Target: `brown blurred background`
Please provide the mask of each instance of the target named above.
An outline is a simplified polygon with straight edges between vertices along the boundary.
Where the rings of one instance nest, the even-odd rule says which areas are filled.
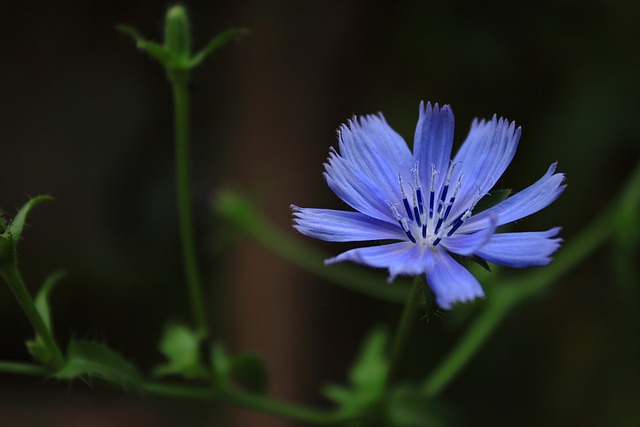
[[[456,117],[456,143],[462,142],[473,117],[505,116],[524,127],[520,148],[501,185],[519,190],[538,178],[554,160],[567,175],[568,190],[556,204],[520,225],[524,229],[545,229],[562,224],[564,238],[570,240],[611,201],[640,155],[640,5],[632,0],[512,2],[394,2],[390,1],[310,2],[277,0],[248,2],[186,1],[192,19],[195,48],[229,26],[246,26],[251,35],[219,51],[193,74],[193,182],[198,235],[215,333],[234,351],[245,349],[263,354],[270,372],[270,394],[297,402],[328,406],[317,390],[326,382],[345,382],[345,373],[370,325],[394,323],[400,309],[338,288],[289,265],[248,240],[229,234],[228,227],[212,214],[211,203],[218,189],[230,187],[247,192],[275,225],[290,231],[290,205],[342,207],[321,179],[322,165],[339,125],[352,115],[383,111],[389,123],[411,143],[420,99],[452,104]],[[146,371],[162,360],[156,345],[166,320],[190,320],[180,264],[173,178],[172,109],[169,90],[162,70],[113,27],[119,23],[131,24],[149,38],[160,39],[167,2],[147,1],[10,2],[0,11],[0,135],[3,155],[0,170],[0,204],[8,217],[31,196],[47,192],[57,199],[33,212],[19,252],[25,279],[33,291],[48,273],[63,266],[69,275],[52,294],[56,333],[64,343],[71,337],[106,341]],[[499,328],[473,362],[443,394],[443,399],[471,425],[640,425],[640,335],[638,278],[618,265],[624,240],[606,247],[541,298],[524,305]],[[294,424],[213,404],[174,402],[53,381],[0,374],[0,426],[171,426],[194,425],[287,426]],[[448,317],[418,326],[404,376],[422,378],[464,330]],[[22,343],[32,332],[9,291],[0,286],[0,359],[30,360]],[[345,247],[309,242],[335,254]]]

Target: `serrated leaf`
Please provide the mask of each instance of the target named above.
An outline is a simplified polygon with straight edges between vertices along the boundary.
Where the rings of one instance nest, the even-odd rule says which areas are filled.
[[[498,190],[494,190],[485,196],[478,202],[473,210],[474,215],[490,208],[496,205],[507,198],[511,193],[512,189],[502,189]]]
[[[160,343],[160,351],[167,357],[168,361],[154,369],[154,376],[179,375],[189,379],[206,377],[206,372],[200,361],[200,354],[199,350],[203,337],[201,333],[194,331],[186,325],[180,324],[174,324],[167,327]]]
[[[63,368],[54,374],[55,378],[64,379],[85,378],[98,377],[107,381],[118,384],[124,387],[131,387],[138,388],[142,386],[143,380],[143,376],[133,364],[111,349],[100,343],[88,341],[72,341],[69,345],[67,355],[67,360]]]
[[[230,377],[244,389],[259,394],[265,394],[268,387],[267,371],[263,359],[256,355],[248,353],[240,353],[232,358],[230,362]]]
[[[51,196],[41,195],[35,197],[27,202],[19,211],[9,226],[8,230],[14,242],[18,241],[21,235],[22,231],[24,227],[27,216],[32,209],[39,204],[45,201],[53,200]]]

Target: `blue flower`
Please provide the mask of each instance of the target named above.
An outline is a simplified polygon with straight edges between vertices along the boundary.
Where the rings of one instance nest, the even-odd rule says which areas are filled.
[[[450,107],[421,103],[415,135],[413,154],[403,139],[386,122],[382,115],[356,118],[341,126],[339,133],[339,152],[331,148],[324,175],[333,192],[356,211],[303,208],[293,205],[294,226],[301,234],[327,241],[340,242],[370,241],[378,244],[349,250],[325,261],[325,264],[349,261],[377,268],[388,268],[390,283],[399,275],[413,276],[424,274],[439,306],[448,310],[454,303],[470,301],[485,295],[476,278],[450,255],[476,256],[493,263],[518,268],[547,265],[562,241],[557,237],[560,227],[540,232],[518,232],[496,233],[497,227],[523,218],[544,208],[557,199],[564,189],[562,173],[555,173],[556,163],[552,164],[541,178],[531,186],[483,211],[474,214],[475,205],[487,195],[513,159],[521,134],[521,128],[503,118],[493,117],[491,121],[474,120],[469,134],[452,161],[451,156],[454,128],[454,117]]]

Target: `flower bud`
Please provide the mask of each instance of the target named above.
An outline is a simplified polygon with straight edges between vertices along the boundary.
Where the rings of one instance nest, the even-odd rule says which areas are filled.
[[[179,60],[187,61],[190,57],[191,43],[188,18],[184,7],[178,5],[170,8],[167,12],[165,22],[165,41],[164,45],[167,52],[175,58]]]

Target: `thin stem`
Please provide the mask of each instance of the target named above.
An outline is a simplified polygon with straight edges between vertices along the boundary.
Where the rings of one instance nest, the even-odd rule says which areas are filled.
[[[50,370],[43,366],[30,363],[26,363],[9,361],[4,361],[0,360],[0,372],[11,373],[23,375],[45,376],[51,373]]]
[[[178,211],[182,248],[183,260],[191,307],[196,327],[206,338],[209,329],[207,324],[205,304],[202,285],[196,255],[194,231],[191,208],[191,196],[189,158],[189,110],[188,71],[175,70],[169,73],[173,91],[174,106],[175,134],[176,174]]]
[[[522,301],[548,287],[593,252],[616,231],[617,219],[637,210],[640,203],[640,164],[638,164],[625,187],[611,207],[578,236],[568,243],[549,267],[531,272],[519,280],[509,281],[499,285],[499,289],[487,300],[485,309],[458,343],[424,382],[423,390],[427,395],[434,396],[440,393],[456,376],[474,355],[509,311]]]
[[[44,322],[34,303],[33,299],[28,292],[21,276],[15,263],[10,263],[0,270],[0,273],[9,286],[33,327],[36,333],[40,338],[47,349],[53,360],[54,367],[59,368],[64,365],[64,358],[51,332]]]
[[[218,400],[229,404],[248,408],[258,411],[315,425],[330,425],[344,420],[335,413],[309,408],[271,399],[258,395],[247,393],[239,390],[227,388],[223,389],[215,389],[207,387],[201,387],[153,382],[143,383],[143,390],[153,394],[199,400]]]
[[[421,276],[416,276],[408,296],[401,316],[396,329],[391,353],[388,376],[389,380],[395,375],[402,357],[404,353],[415,322],[419,304],[419,299],[424,283]]]

